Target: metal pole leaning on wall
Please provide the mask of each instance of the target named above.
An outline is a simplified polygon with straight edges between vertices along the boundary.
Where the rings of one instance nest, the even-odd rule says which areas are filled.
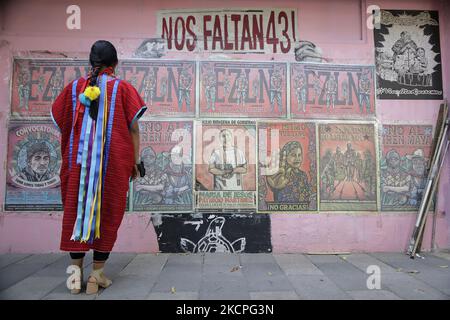
[[[442,124],[438,133],[438,137],[436,147],[433,154],[430,170],[428,175],[426,187],[418,213],[414,230],[410,242],[407,253],[411,258],[415,257],[421,243],[423,232],[427,217],[427,214],[430,208],[433,198],[438,186],[439,176],[444,163],[445,157],[450,143],[448,140],[448,128],[449,120],[447,119],[448,115],[448,109],[447,102],[444,103],[442,111]]]

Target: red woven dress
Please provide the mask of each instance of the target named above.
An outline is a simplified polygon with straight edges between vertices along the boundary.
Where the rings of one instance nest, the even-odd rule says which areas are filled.
[[[79,205],[81,166],[77,160],[80,143],[80,137],[84,129],[82,120],[85,112],[76,112],[80,104],[78,97],[85,86],[86,78],[81,78],[74,81],[65,87],[52,106],[51,114],[54,121],[61,131],[61,142],[62,164],[60,176],[62,200],[64,210],[60,248],[64,251],[79,252],[91,249],[104,252],[111,252],[117,237],[117,232],[123,218],[126,204],[126,196],[129,186],[129,181],[135,161],[132,139],[129,129],[132,125],[146,110],[145,104],[135,88],[125,81],[109,76],[103,76],[105,81],[102,88],[106,88],[105,106],[105,121],[106,125],[102,161],[103,177],[100,181],[102,190],[100,216],[100,236],[89,242],[83,242],[73,239],[74,226],[77,218],[77,209]]]

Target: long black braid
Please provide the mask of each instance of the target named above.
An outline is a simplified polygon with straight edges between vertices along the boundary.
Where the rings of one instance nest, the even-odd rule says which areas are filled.
[[[114,46],[109,41],[103,40],[98,40],[92,45],[89,58],[91,66],[91,76],[89,84],[90,86],[94,86],[98,84],[98,76],[100,72],[103,67],[111,67],[116,65],[118,61],[117,52]],[[95,120],[97,118],[98,110],[98,99],[91,101],[89,112],[90,117]]]

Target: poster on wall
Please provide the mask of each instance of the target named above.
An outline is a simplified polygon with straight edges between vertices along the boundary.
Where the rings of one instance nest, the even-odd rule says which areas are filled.
[[[206,210],[210,212],[224,212],[229,209],[233,210],[237,209],[254,211],[256,207],[256,122],[248,120],[204,120],[198,123],[196,130],[196,202],[196,208],[201,211]]]
[[[291,79],[290,84],[291,114],[293,118],[317,118],[321,117],[332,118],[371,118],[375,117],[375,99],[374,76],[375,70],[374,66],[366,65],[345,65],[323,64],[299,63],[292,63],[290,66]]]
[[[51,106],[64,87],[72,81],[80,77],[88,74],[89,68],[87,60],[59,59],[15,59],[13,67],[11,102],[11,114],[13,118],[50,117],[50,112]]]
[[[375,54],[377,73],[377,97],[381,99],[408,99],[412,100],[429,99],[443,99],[441,54],[440,43],[438,11],[389,10],[381,10],[380,28],[374,28]]]
[[[375,142],[375,129],[373,124],[333,124],[319,124],[319,161],[320,195],[320,211],[377,211],[377,158]]]
[[[432,125],[401,125],[383,125],[382,132],[382,156],[380,160],[381,176],[380,186],[381,192],[381,209],[384,211],[417,211],[420,205],[426,184],[427,174],[427,165],[430,158],[432,139]]]
[[[284,212],[315,211],[317,207],[316,128],[314,123],[286,122],[260,122],[258,128],[258,212]]]
[[[136,88],[148,107],[148,114],[152,116],[171,116],[194,117],[196,110],[196,66],[194,61],[168,60],[137,60],[123,60],[116,71],[117,75],[121,78],[129,82]]]
[[[267,118],[285,118],[287,114],[287,65],[283,63],[259,62],[200,62],[200,117],[244,117]]]
[[[270,216],[267,214],[251,215],[243,214],[223,214],[219,215],[215,214],[191,215],[170,215],[158,215],[152,218],[156,233],[160,252],[209,253],[267,253],[272,251],[271,238],[271,231]]]
[[[7,167],[5,211],[58,211],[62,210],[60,187],[60,179],[59,175],[61,166],[60,134],[58,129],[50,122],[36,122],[32,123],[16,122],[11,122],[8,131],[8,144]]]
[[[172,212],[181,212],[192,211],[193,207],[193,193],[192,138],[193,125],[192,121],[148,121],[142,120],[139,122],[140,132],[140,156],[144,164],[146,171],[146,176],[136,178],[133,184],[133,211]]]

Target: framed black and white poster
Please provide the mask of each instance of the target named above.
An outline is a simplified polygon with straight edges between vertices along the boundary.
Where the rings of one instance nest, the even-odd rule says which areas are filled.
[[[385,10],[381,10],[380,28],[374,28],[375,53],[377,80],[377,98],[382,99],[394,99],[417,100],[428,99],[439,100],[443,99],[442,71],[440,45],[438,11]]]

